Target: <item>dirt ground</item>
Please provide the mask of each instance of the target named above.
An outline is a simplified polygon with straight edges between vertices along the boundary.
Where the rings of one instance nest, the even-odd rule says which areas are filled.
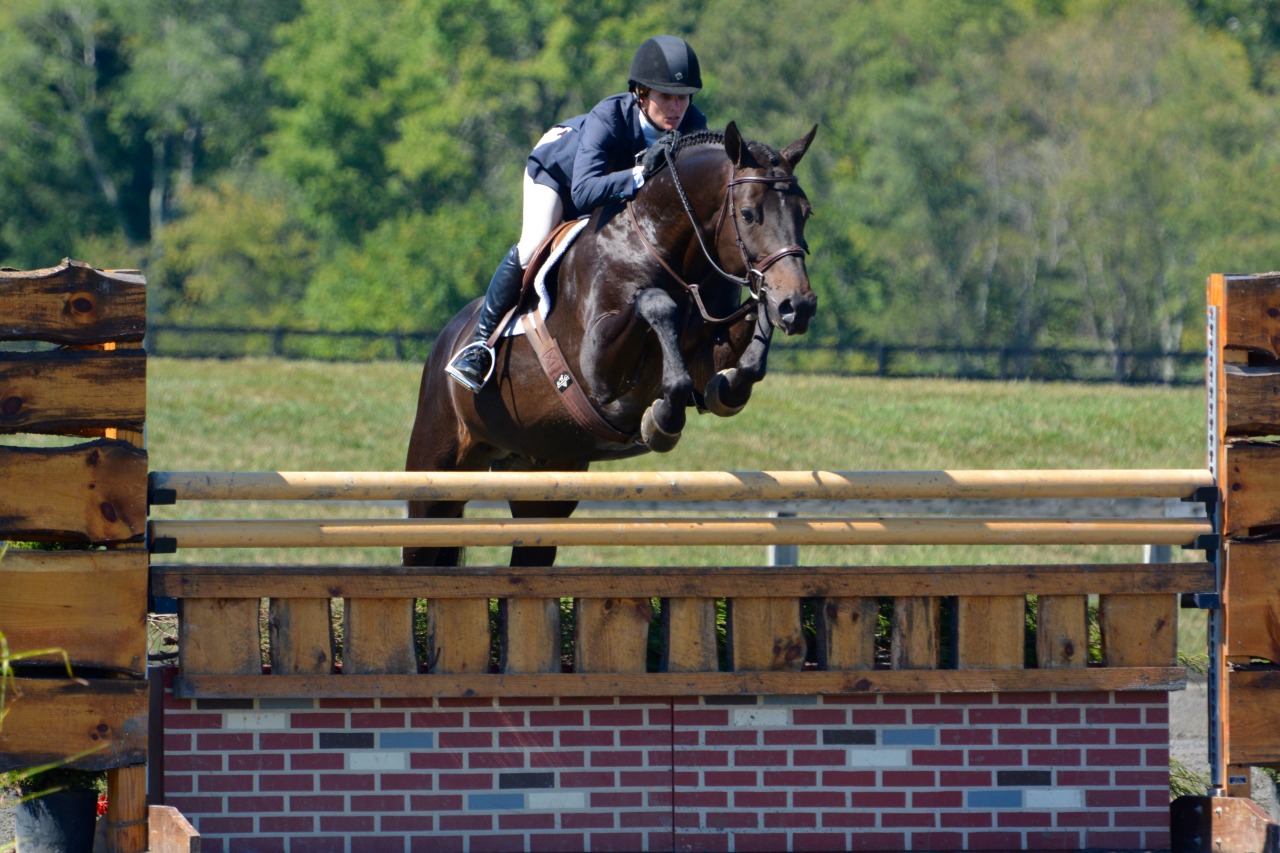
[[[1208,766],[1206,741],[1207,723],[1207,706],[1206,685],[1202,678],[1188,678],[1188,689],[1170,694],[1171,755],[1189,769],[1207,778]],[[1268,778],[1259,772],[1255,772],[1253,782],[1253,798],[1276,819],[1280,820],[1280,808],[1277,804],[1274,787]],[[14,821],[12,808],[0,807],[0,850],[14,840]]]

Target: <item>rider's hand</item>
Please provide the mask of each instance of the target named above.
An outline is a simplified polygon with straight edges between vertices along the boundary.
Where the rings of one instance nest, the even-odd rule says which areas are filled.
[[[651,146],[640,154],[639,161],[642,168],[642,177],[646,180],[659,171],[667,164],[667,158],[668,150],[673,150],[679,136],[678,132],[672,131],[662,136]]]

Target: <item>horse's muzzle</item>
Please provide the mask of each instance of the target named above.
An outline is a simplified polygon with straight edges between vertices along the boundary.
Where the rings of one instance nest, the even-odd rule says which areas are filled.
[[[817,303],[817,295],[810,291],[803,294],[795,294],[787,296],[777,302],[773,307],[773,324],[787,335],[803,334],[807,331],[809,323],[816,311]]]

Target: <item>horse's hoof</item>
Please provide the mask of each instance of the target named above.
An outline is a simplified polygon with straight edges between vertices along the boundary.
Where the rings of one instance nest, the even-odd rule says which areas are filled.
[[[680,432],[672,433],[665,432],[657,425],[651,405],[644,413],[641,424],[640,434],[642,442],[652,451],[661,453],[672,451],[682,436]]]
[[[725,403],[722,396],[728,389],[730,385],[728,375],[730,371],[721,371],[711,378],[704,392],[704,400],[706,409],[717,416],[726,417],[735,415],[742,411],[746,404],[746,400],[736,406]],[[750,389],[748,386],[747,393],[749,399]]]

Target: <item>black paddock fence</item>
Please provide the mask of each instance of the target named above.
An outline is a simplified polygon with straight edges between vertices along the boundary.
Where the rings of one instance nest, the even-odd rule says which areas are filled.
[[[1020,380],[1149,384],[1178,386],[1201,385],[1204,381],[1204,353],[1114,350],[1074,348],[982,347],[869,343],[831,346],[808,340],[776,339],[769,360],[770,370],[844,376],[869,376],[891,378],[946,378],[972,380]],[[153,324],[148,326],[148,350],[152,356],[179,358],[224,358],[263,357],[344,361],[399,360],[425,361],[435,337],[426,333],[355,330],[340,331]]]

